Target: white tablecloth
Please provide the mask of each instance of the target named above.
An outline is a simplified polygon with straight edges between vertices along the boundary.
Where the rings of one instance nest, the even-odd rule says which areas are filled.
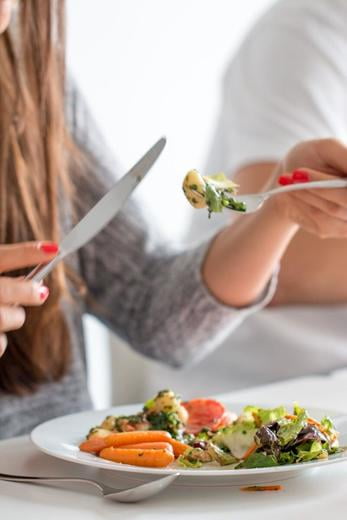
[[[0,482],[0,518],[8,520],[80,520],[113,519],[123,517],[135,520],[160,520],[169,519],[190,520],[225,520],[229,519],[252,520],[276,518],[292,520],[296,518],[333,519],[347,519],[347,463],[342,463],[308,472],[283,482],[284,490],[280,492],[254,493],[244,493],[237,487],[208,488],[202,487],[181,487],[173,486],[149,501],[136,504],[119,504],[106,501],[87,488],[60,489],[16,483]],[[328,377],[303,378],[227,394],[222,398],[238,402],[267,402],[290,403],[297,400],[306,405],[347,411],[347,370],[335,373]],[[28,437],[23,437],[0,442],[0,472],[41,475],[78,475],[98,478],[98,474],[92,469],[61,461],[42,454],[32,445]]]

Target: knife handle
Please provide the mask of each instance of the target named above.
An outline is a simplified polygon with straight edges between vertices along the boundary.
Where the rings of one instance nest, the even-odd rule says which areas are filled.
[[[25,279],[28,280],[32,280],[36,282],[41,282],[51,271],[64,257],[65,256],[60,250],[60,253],[52,260],[47,264],[40,264],[35,267],[26,277]]]

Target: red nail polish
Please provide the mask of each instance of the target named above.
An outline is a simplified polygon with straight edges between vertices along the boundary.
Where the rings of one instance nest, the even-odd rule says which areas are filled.
[[[59,248],[57,244],[53,242],[51,243],[44,243],[40,244],[39,248],[44,252],[50,254],[57,253],[59,250]]]
[[[309,175],[306,171],[300,170],[296,170],[292,172],[292,177],[293,181],[300,182],[308,182],[309,180]]]
[[[278,184],[283,185],[288,185],[293,184],[293,180],[292,177],[285,175],[281,175],[278,179]]]
[[[41,301],[44,301],[48,298],[49,294],[49,288],[45,286],[43,286],[39,288],[39,294]]]

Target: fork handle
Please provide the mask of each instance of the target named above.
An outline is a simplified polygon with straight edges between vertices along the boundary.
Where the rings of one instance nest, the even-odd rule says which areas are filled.
[[[88,480],[72,477],[46,477],[26,476],[12,475],[8,474],[0,473],[0,480],[14,481],[19,482],[50,482],[54,481],[61,482],[92,482]]]
[[[317,188],[340,188],[347,187],[347,180],[339,179],[329,181],[315,181],[307,183],[298,183],[280,187],[261,193],[259,194],[266,196],[266,197],[286,192]]]
[[[98,488],[99,491],[103,492],[103,487],[95,481],[87,479],[74,477],[46,477],[26,476],[12,475],[8,474],[0,473],[0,480],[12,482],[31,483],[51,483],[56,482],[80,483],[93,485],[93,486]]]

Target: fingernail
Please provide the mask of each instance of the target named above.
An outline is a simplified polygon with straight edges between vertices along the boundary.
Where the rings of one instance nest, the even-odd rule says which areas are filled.
[[[309,175],[306,171],[300,170],[296,170],[292,172],[292,177],[293,181],[300,182],[308,182],[309,180]]]
[[[39,249],[40,249],[44,252],[49,254],[56,253],[59,251],[59,247],[56,243],[52,242],[46,242],[48,243],[44,243],[40,244]]]
[[[41,286],[39,289],[39,294],[41,301],[45,301],[48,298],[49,294],[49,288],[45,286]]]
[[[293,180],[292,177],[285,175],[281,175],[278,179],[278,184],[283,185],[288,185],[293,184]]]

